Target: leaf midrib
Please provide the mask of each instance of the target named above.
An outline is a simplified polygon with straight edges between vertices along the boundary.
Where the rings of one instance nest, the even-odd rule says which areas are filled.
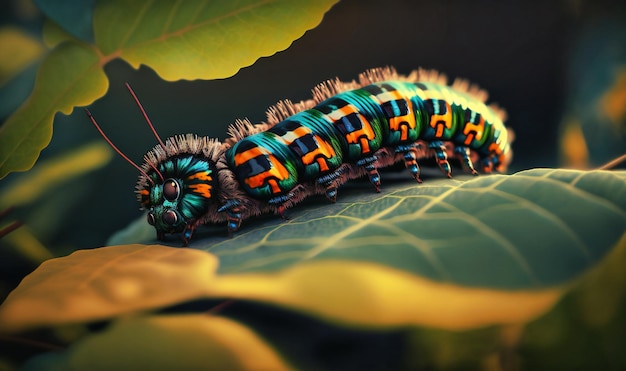
[[[142,11],[140,16],[138,16],[130,31],[126,35],[118,48],[108,55],[120,55],[127,51],[137,48],[144,47],[153,43],[164,42],[172,38],[182,36],[196,29],[204,27],[208,25],[217,23],[223,20],[231,17],[235,17],[259,7],[276,2],[273,0],[263,0],[256,3],[251,4],[243,8],[239,8],[231,12],[194,24],[184,27],[172,32],[164,32],[157,37],[142,41],[129,45],[124,45],[128,40],[136,29],[137,25],[141,23],[141,19],[151,3],[146,6]]]

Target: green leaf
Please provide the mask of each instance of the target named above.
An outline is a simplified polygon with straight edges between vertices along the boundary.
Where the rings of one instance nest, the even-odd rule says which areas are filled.
[[[499,175],[426,181],[422,184],[403,184],[385,185],[383,194],[375,194],[368,189],[340,198],[340,202],[300,212],[295,208],[292,220],[252,230],[245,229],[233,239],[213,238],[194,242],[195,246],[206,249],[220,258],[220,273],[243,272],[272,272],[303,262],[333,259],[374,262],[436,281],[458,285],[510,289],[542,288],[566,283],[603,257],[619,239],[626,229],[626,172],[560,170],[556,169],[535,169],[510,176]]]
[[[42,149],[46,147],[52,137],[52,122],[55,114],[59,111],[69,115],[75,106],[83,106],[89,104],[106,93],[108,87],[108,83],[96,52],[82,44],[67,42],[60,45],[49,54],[39,70],[33,92],[27,101],[0,127],[0,179],[12,171],[24,171],[32,167]]]
[[[48,261],[25,279],[0,308],[0,326],[15,331],[40,326],[48,326],[107,318],[130,312],[159,308],[201,298],[216,299],[229,298],[277,305],[321,318],[362,326],[416,325],[455,330],[502,324],[524,323],[544,313],[589,269],[594,267],[616,246],[626,231],[626,172],[553,170],[541,169],[521,172],[513,176],[497,175],[460,180],[428,180],[420,185],[405,181],[387,185],[383,194],[373,193],[368,185],[351,194],[344,189],[338,204],[294,208],[291,221],[265,220],[257,229],[247,225],[235,238],[211,237],[194,242],[210,252],[154,246],[130,245],[77,252],[67,257]]]
[[[224,318],[207,315],[178,315],[176,316],[152,316],[120,320],[104,332],[90,336],[78,342],[60,356],[46,357],[40,360],[34,359],[26,369],[38,370],[45,369],[102,370],[198,370],[206,369],[225,370],[281,370],[292,369],[255,332],[240,323]]]
[[[215,2],[201,1],[136,1],[116,0],[98,3],[94,17],[95,41],[104,55],[119,56],[136,68],[143,64],[150,66],[164,79],[171,81],[183,79],[213,79],[230,77],[243,67],[251,65],[260,57],[269,56],[288,47],[308,30],[318,25],[324,14],[338,0],[306,1],[278,0],[274,1],[248,0],[234,2],[220,1]]]

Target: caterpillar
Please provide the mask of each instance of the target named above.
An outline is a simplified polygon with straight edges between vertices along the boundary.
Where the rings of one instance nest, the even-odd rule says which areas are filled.
[[[478,173],[474,165],[484,172],[505,171],[512,157],[504,111],[494,105],[486,106],[487,93],[464,80],[456,80],[451,86],[447,86],[445,76],[435,71],[420,69],[402,76],[391,67],[369,69],[359,75],[358,81],[342,82],[338,78],[321,83],[312,90],[312,99],[294,103],[288,100],[281,101],[267,110],[267,121],[255,125],[246,119],[237,121],[227,129],[228,138],[224,141],[192,134],[178,135],[161,140],[133,90],[126,85],[159,143],[144,156],[143,165],[139,166],[126,157],[106,136],[88,110],[86,114],[105,140],[140,173],[136,188],[137,197],[142,209],[147,210],[147,222],[155,228],[158,240],[163,240],[166,234],[182,233],[182,242],[186,247],[198,225],[225,222],[229,237],[240,228],[243,220],[266,213],[274,213],[284,218],[286,210],[310,195],[324,194],[331,203],[336,201],[339,187],[350,179],[366,176],[377,192],[381,191],[381,179],[378,169],[400,162],[404,163],[411,177],[421,183],[418,159],[434,157],[444,176],[452,177],[448,156],[456,156],[464,168],[472,174]]]

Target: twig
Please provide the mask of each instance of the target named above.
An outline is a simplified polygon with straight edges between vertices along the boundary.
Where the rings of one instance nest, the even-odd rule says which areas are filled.
[[[4,237],[4,236],[18,228],[22,226],[24,224],[20,221],[15,221],[6,227],[2,229],[0,229],[0,238]]]
[[[18,337],[4,334],[0,334],[0,340],[6,341],[6,342],[29,346],[35,348],[47,350],[51,350],[56,351],[66,349],[59,345],[49,343],[36,340]]]
[[[622,162],[626,161],[626,154],[623,155],[613,160],[612,160],[605,164],[597,168],[597,170],[607,170],[613,168],[618,165]]]
[[[235,300],[225,300],[225,301],[216,305],[207,311],[206,310],[206,314],[213,315],[214,315],[221,311],[227,307],[235,303]]]

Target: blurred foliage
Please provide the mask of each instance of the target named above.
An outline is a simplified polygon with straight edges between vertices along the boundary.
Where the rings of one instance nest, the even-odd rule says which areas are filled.
[[[9,79],[21,72],[24,68],[37,60],[41,56],[44,51],[43,45],[38,41],[16,27],[7,26],[0,28],[0,44],[2,47],[0,50],[0,86],[6,84]]]
[[[603,263],[588,272],[554,309],[529,325],[521,338],[517,348],[521,357],[520,362],[524,369],[535,370],[553,370],[557,369],[572,370],[626,370],[626,356],[623,351],[623,345],[626,341],[626,272],[623,267],[626,260],[626,235]]]
[[[266,107],[283,98],[297,100],[309,97],[308,89],[327,78],[351,79],[366,68],[390,64],[403,73],[422,65],[471,80],[490,90],[490,97],[508,110],[508,125],[515,130],[513,171],[526,168],[566,166],[580,168],[595,167],[624,152],[624,85],[626,5],[618,1],[559,1],[537,4],[530,2],[431,2],[394,0],[382,7],[379,1],[345,0],[333,7],[321,24],[284,51],[258,61],[228,80],[164,82],[160,73],[184,74],[188,70],[177,57],[170,70],[148,63],[140,68],[146,49],[119,46],[113,39],[99,41],[91,9],[105,2],[60,0],[44,1],[11,0],[0,3],[0,71],[8,71],[0,80],[0,120],[5,121],[31,94],[41,62],[55,57],[52,50],[75,50],[102,42],[111,53],[96,55],[99,71],[88,78],[106,77],[107,91],[80,97],[85,105],[104,94],[90,106],[109,135],[132,159],[139,159],[154,142],[122,84],[127,81],[134,86],[163,137],[187,132],[224,137],[227,125],[245,116],[259,122]],[[625,368],[620,345],[626,342],[625,257],[624,239],[590,274],[580,277],[554,309],[529,324],[498,325],[463,331],[411,326],[376,328],[347,326],[300,311],[249,301],[197,300],[166,308],[159,304],[127,321],[81,322],[77,325],[43,327],[24,334],[0,337],[0,369],[12,369],[31,356],[30,368],[62,367],[104,354],[90,345],[119,340],[115,335],[140,327],[166,339],[147,343],[140,349],[154,355],[163,346],[175,349],[185,342],[167,342],[170,336],[197,336],[209,344],[192,348],[204,353],[213,343],[213,316],[221,316],[234,322],[214,325],[237,328],[291,366],[315,369],[473,369],[496,370],[577,368],[618,370]],[[91,171],[109,162],[110,153],[99,158],[79,153],[85,144],[100,139],[80,110],[65,117],[52,108],[38,117],[45,128],[55,124],[53,141],[42,153],[42,158],[29,173],[12,173],[0,182],[0,196],[9,207],[13,196],[21,202],[2,224],[23,220],[26,224],[0,240],[0,299],[43,259],[67,254],[77,249],[103,245],[113,232],[126,227],[138,214],[133,189],[136,173],[116,157],[101,171]],[[117,241],[150,240],[154,234],[142,217],[115,237]],[[185,58],[191,67],[209,67],[224,50],[221,45],[203,58]],[[170,326],[209,311],[203,329]],[[251,233],[280,222],[268,217],[246,223]],[[223,242],[225,234],[223,226],[201,228],[200,233]],[[235,267],[237,255],[218,248],[215,253]],[[303,213],[326,212],[311,199],[301,209]],[[51,73],[63,80],[49,92],[53,96],[70,81],[51,68]],[[58,172],[45,170],[56,158],[69,164]],[[75,66],[67,60],[66,74],[80,73],[80,58]],[[136,286],[124,284],[113,292],[131,294]],[[107,35],[117,36],[131,25],[126,21]],[[162,29],[163,22],[153,30],[140,27],[142,37]],[[307,12],[292,12],[287,16],[295,22]],[[221,353],[234,355],[239,350],[226,346]],[[568,267],[559,257],[544,261],[549,266],[555,261]],[[125,9],[120,19],[137,14]],[[0,155],[9,147],[0,144]],[[492,264],[485,271],[500,269]],[[357,184],[354,192],[364,194]],[[24,50],[9,49],[13,44]],[[150,362],[164,359],[147,357]],[[71,112],[75,101],[64,112]]]
[[[626,46],[626,25],[624,13],[617,12],[600,19],[594,17],[581,29],[579,37],[575,42],[570,54],[571,62],[568,67],[567,82],[570,88],[566,96],[566,107],[562,121],[560,146],[561,160],[564,166],[584,169],[599,166],[626,152]],[[626,167],[623,163],[620,167]]]
[[[112,158],[112,152],[106,143],[97,142],[70,149],[59,156],[42,161],[35,169],[16,178],[11,179],[4,184],[3,191],[0,195],[0,210],[14,208],[13,212],[7,216],[6,220],[0,220],[0,227],[8,225],[17,220],[25,225],[0,239],[0,279],[14,287],[24,275],[45,260],[64,253],[70,253],[72,249],[58,247],[52,251],[41,241],[47,241],[58,232],[67,221],[64,217],[73,206],[84,202],[80,195],[89,190],[89,183],[81,179],[96,170],[106,165]],[[5,297],[8,292],[0,288],[0,297]]]

